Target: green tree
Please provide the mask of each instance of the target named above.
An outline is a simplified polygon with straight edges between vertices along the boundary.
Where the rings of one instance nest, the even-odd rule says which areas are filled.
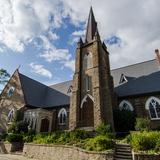
[[[8,80],[10,76],[10,74],[5,70],[1,68],[0,71],[0,84],[5,84]]]

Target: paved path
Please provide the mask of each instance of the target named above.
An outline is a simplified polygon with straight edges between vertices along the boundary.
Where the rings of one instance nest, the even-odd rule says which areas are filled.
[[[5,154],[0,154],[0,160],[35,160],[37,159],[33,159],[27,158],[21,155],[17,155]]]

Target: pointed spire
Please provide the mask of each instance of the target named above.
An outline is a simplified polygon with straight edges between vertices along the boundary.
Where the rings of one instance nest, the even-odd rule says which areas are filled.
[[[96,23],[95,19],[92,7],[91,6],[90,11],[88,21],[86,33],[86,42],[88,42],[92,41],[94,37],[97,30],[97,21]]]

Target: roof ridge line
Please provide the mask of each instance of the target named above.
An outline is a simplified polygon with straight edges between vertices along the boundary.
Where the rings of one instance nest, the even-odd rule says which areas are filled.
[[[127,67],[136,65],[144,63],[151,61],[157,60],[155,59],[150,59],[152,60],[147,60],[142,62],[138,62],[130,65],[127,65],[125,66],[112,69],[110,70],[112,71],[117,70],[122,68],[126,68]]]

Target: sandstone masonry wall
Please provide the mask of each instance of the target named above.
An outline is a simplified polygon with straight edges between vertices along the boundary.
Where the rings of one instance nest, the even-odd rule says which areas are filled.
[[[113,155],[112,153],[98,152],[91,152],[85,151],[79,148],[67,146],[59,145],[46,145],[28,144],[24,144],[23,153],[23,155],[32,158],[36,158],[42,160],[111,160],[113,159]]]

